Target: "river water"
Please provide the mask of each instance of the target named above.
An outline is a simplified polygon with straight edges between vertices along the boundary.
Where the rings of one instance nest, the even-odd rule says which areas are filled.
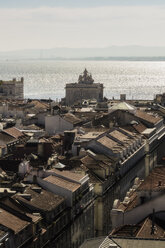
[[[0,79],[5,80],[10,80],[14,77],[18,79],[24,76],[24,92],[25,98],[59,99],[65,96],[65,84],[77,82],[79,74],[82,73],[85,68],[91,73],[95,82],[99,82],[104,84],[104,95],[108,98],[114,98],[118,99],[121,93],[127,94],[127,99],[153,99],[155,94],[161,93],[165,92],[165,61],[66,61],[44,60],[17,60],[15,61],[0,61]]]

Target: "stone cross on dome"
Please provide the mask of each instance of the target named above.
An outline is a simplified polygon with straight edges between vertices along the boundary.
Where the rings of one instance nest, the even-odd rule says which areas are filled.
[[[88,74],[88,72],[86,68],[85,67],[84,74],[85,75],[87,76]]]

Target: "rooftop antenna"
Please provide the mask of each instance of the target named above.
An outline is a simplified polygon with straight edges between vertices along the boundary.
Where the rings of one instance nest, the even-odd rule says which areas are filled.
[[[155,209],[153,209],[152,221],[151,234],[152,235],[156,234],[155,233]]]
[[[152,177],[151,175],[150,182],[150,189],[149,194],[151,199],[152,187],[153,184]]]

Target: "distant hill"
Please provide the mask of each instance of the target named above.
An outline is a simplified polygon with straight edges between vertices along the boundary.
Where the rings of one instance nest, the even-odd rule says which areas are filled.
[[[106,60],[110,60],[114,59],[119,60],[123,60],[126,58],[130,60],[135,60],[133,59],[140,60],[165,60],[165,47],[155,47],[133,46],[110,46],[112,47],[100,48],[64,48],[42,49],[34,49],[5,52],[0,52],[0,59],[85,59]]]

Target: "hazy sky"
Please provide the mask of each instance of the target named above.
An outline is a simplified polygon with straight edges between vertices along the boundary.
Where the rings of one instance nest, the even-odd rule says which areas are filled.
[[[64,47],[104,47],[114,45],[133,45],[156,46],[165,46],[165,0],[106,0],[0,0],[0,51],[5,51],[22,49]]]

